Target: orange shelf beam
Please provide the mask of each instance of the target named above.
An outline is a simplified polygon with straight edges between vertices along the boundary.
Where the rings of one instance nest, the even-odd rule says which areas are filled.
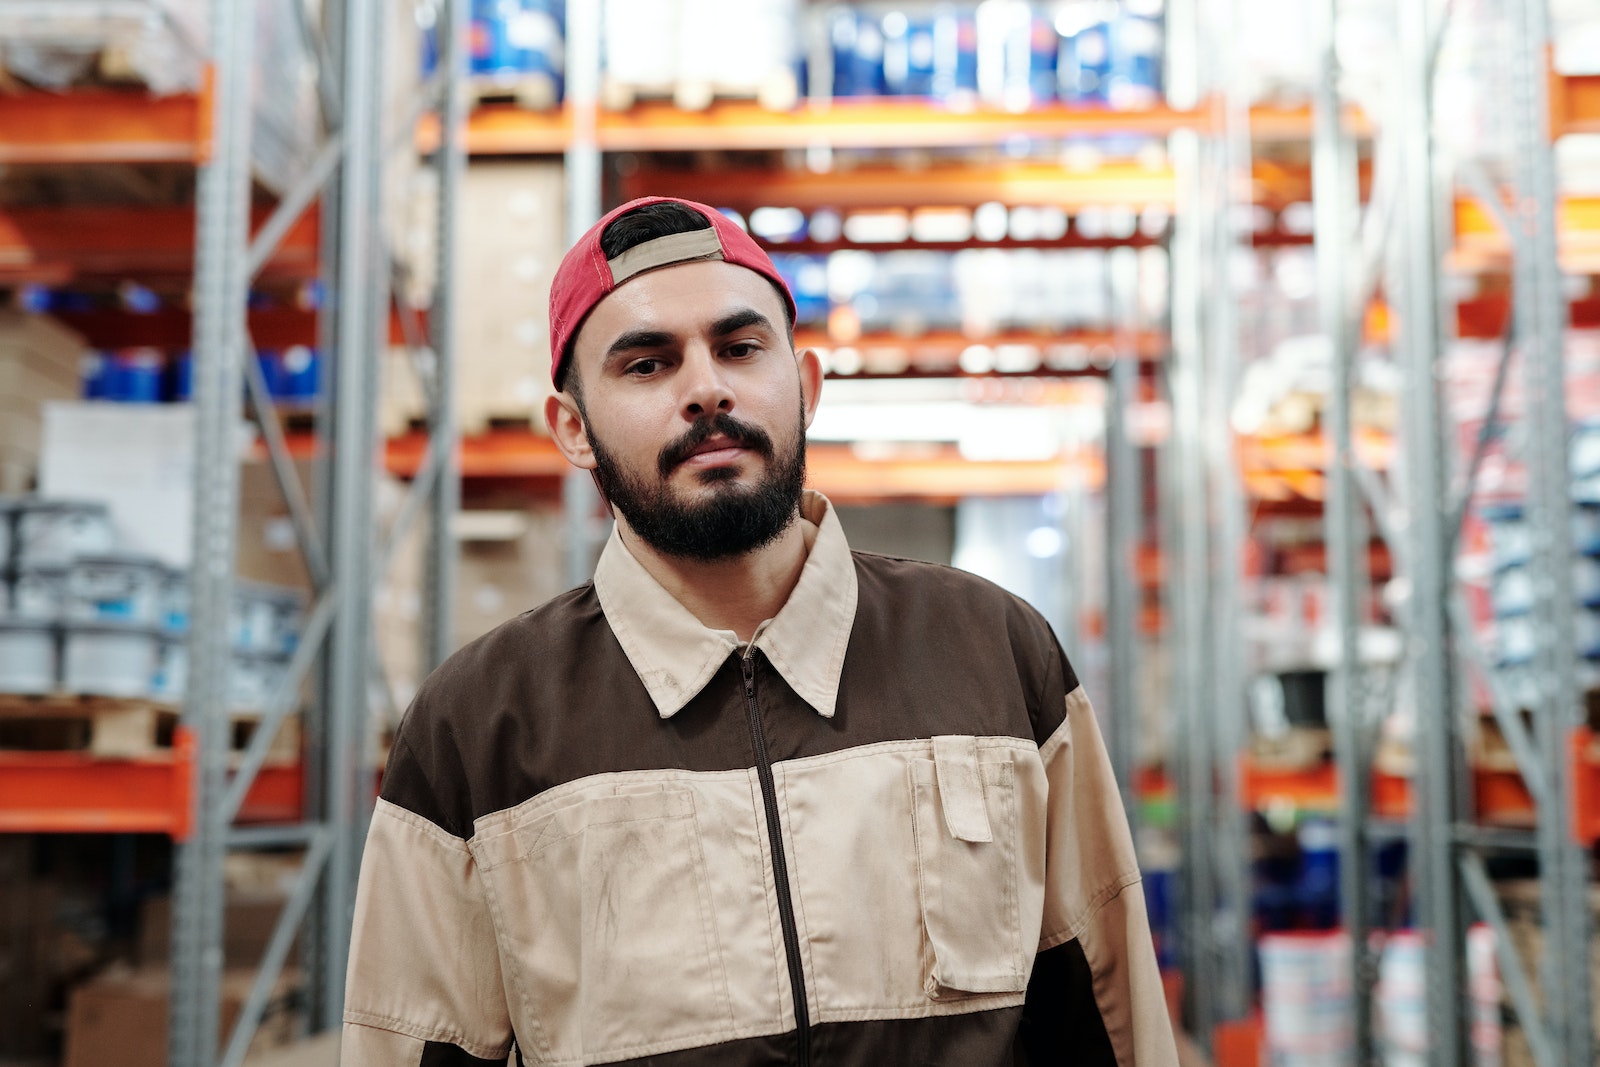
[[[913,172],[887,167],[865,168],[821,174],[784,170],[638,170],[624,177],[623,188],[625,198],[656,194],[688,197],[719,206],[746,209],[770,204],[803,209],[899,208],[909,204],[973,207],[993,201],[1012,204],[1055,205],[1069,210],[1116,205],[1176,207],[1176,182],[1171,169],[1120,162],[1076,172],[1055,164],[1021,163],[999,166],[936,167]]]
[[[1258,767],[1246,752],[1239,759],[1241,802],[1246,809],[1255,810],[1281,804],[1316,810],[1331,811],[1339,807],[1340,777],[1336,766],[1331,761],[1310,769],[1280,770]],[[1392,774],[1375,772],[1372,777],[1372,811],[1382,818],[1403,819],[1410,810],[1411,792],[1409,779]]]
[[[688,197],[719,206],[743,210],[769,205],[806,209],[831,208],[841,210],[904,207],[909,204],[948,207],[975,206],[994,201],[1010,204],[1057,206],[1070,211],[1117,206],[1175,208],[1177,182],[1171,167],[1112,159],[1082,170],[1055,163],[1023,162],[985,166],[939,166],[913,171],[885,166],[815,173],[770,169],[683,170],[655,167],[635,169],[623,178],[624,198],[656,194]],[[1255,202],[1275,210],[1311,199],[1310,167],[1258,159],[1253,166],[1252,193]],[[1363,163],[1360,177],[1363,189],[1370,183],[1370,166]]]
[[[623,112],[600,111],[596,124],[596,140],[603,151],[763,150],[825,146],[840,148],[901,148],[999,145],[1018,138],[1050,140],[1124,135],[1162,137],[1180,129],[1204,127],[1214,119],[1212,108],[1185,111],[1162,107],[1124,111],[1056,103],[1016,113],[987,107],[953,108],[920,98],[840,98],[827,103],[803,103],[793,111],[776,112],[747,101],[720,101],[703,111],[685,111],[665,102],[642,102]],[[510,105],[487,105],[474,111],[465,130],[465,148],[470,155],[552,154],[564,151],[572,139],[572,119],[566,111],[535,112]],[[1310,108],[1257,107],[1251,111],[1251,136],[1266,141],[1305,140],[1312,134]],[[419,125],[418,146],[426,152],[438,144],[439,129],[436,117],[427,115]],[[1358,137],[1371,134],[1370,123],[1352,109],[1346,122]]]
[[[195,215],[191,207],[113,207],[74,205],[57,207],[0,210],[0,277],[23,281],[36,274],[49,280],[64,270],[70,277],[187,276],[194,269]],[[318,223],[315,211],[304,214],[293,226],[263,272],[263,276],[290,279],[314,276],[318,260]],[[253,225],[258,227],[267,217],[266,210],[256,210]]]
[[[919,447],[881,458],[864,458],[846,445],[814,444],[808,448],[808,484],[841,503],[894,499],[952,500],[977,495],[1043,494],[1080,481],[1091,488],[1103,484],[1104,466],[1097,460],[1056,458],[1041,460],[979,461],[965,460],[954,446]],[[502,431],[466,438],[461,443],[461,466],[463,479],[505,479],[552,483],[573,469],[548,438],[526,432]],[[427,449],[426,435],[411,434],[389,439],[386,448],[387,469],[398,477],[412,477],[419,470]]]
[[[1551,119],[1550,125],[1552,136],[1559,137],[1569,134],[1588,133],[1600,133],[1600,75],[1573,75],[1565,76],[1551,72],[1549,95]]]
[[[1591,847],[1600,841],[1600,736],[1586,726],[1573,731],[1571,742],[1573,766],[1574,827],[1573,832],[1577,840]]]
[[[167,834],[177,840],[186,840],[191,830],[189,796],[194,771],[192,754],[177,753],[123,760],[109,760],[81,752],[7,752],[0,752],[0,832],[115,832]]]
[[[32,92],[0,96],[0,164],[201,163],[209,152],[209,107],[205,94],[182,94],[160,97],[133,91],[83,90],[60,94]]]
[[[822,330],[800,328],[795,331],[795,342],[798,348],[811,347],[829,349],[850,347],[866,353],[876,349],[905,352],[912,371],[925,364],[949,373],[963,351],[975,344],[992,348],[1014,345],[1029,346],[1044,349],[1057,346],[1074,345],[1099,352],[1109,359],[1125,344],[1123,336],[1109,330],[1039,331],[1016,330],[976,337],[954,330],[931,330],[920,334],[906,335],[884,332],[871,332],[852,335],[842,329]],[[1142,331],[1131,338],[1133,349],[1142,360],[1153,361],[1163,356],[1171,348],[1167,334],[1154,331]]]
[[[1511,245],[1492,214],[1474,196],[1457,197],[1455,208],[1456,243],[1448,259],[1451,269],[1466,272],[1500,271],[1509,269],[1511,264]],[[1567,196],[1562,198],[1557,211],[1558,250],[1562,269],[1572,273],[1600,273],[1600,196]]]
[[[21,752],[0,750],[0,833],[33,832],[56,833],[158,833],[182,842],[191,836],[197,747],[193,733],[181,725],[175,732],[172,750],[131,759],[110,759],[78,751]],[[304,771],[300,764],[263,767],[247,793],[237,820],[242,823],[291,822],[303,817]]]
[[[1310,769],[1283,771],[1258,768],[1246,753],[1240,760],[1242,803],[1251,810],[1282,803],[1318,810],[1336,810],[1340,788],[1337,767],[1329,762]],[[1474,767],[1472,789],[1476,818],[1486,823],[1502,826],[1533,826],[1536,816],[1535,804],[1519,773],[1512,768]],[[1600,840],[1600,739],[1588,728],[1580,728],[1572,734],[1573,834],[1581,843],[1591,846]],[[1373,777],[1373,811],[1384,818],[1405,819],[1411,811],[1411,783],[1407,777],[1377,771]]]

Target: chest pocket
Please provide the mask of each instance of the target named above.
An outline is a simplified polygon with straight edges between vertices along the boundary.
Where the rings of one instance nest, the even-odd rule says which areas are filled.
[[[587,794],[527,819],[484,849],[480,859],[494,904],[504,966],[514,974],[535,1059],[586,1062],[637,1055],[655,1046],[726,1027],[729,1015],[727,984],[713,920],[693,793],[689,789],[655,786],[602,795]]]
[[[1022,931],[1018,898],[1018,804],[1015,767],[1009,752],[980,759],[974,737],[952,736],[932,738],[933,760],[915,759],[907,765],[912,795],[919,898],[925,936],[924,992],[936,1001],[979,993],[1020,992],[1026,990],[1034,942]]]

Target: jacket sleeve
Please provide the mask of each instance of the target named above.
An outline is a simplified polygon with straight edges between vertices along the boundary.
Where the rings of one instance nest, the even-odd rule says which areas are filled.
[[[1175,1067],[1177,1055],[1152,942],[1132,838],[1094,712],[1076,681],[1065,697],[1065,716],[1039,747],[1048,785],[1046,892],[1040,943],[1027,993],[1019,1039],[1029,1061],[1037,1067],[1067,1063],[1112,1067]]]
[[[505,1064],[512,1044],[512,1032],[493,925],[479,874],[466,841],[392,800],[379,798],[369,830],[358,883],[347,978],[341,1060],[343,1067],[450,1067],[454,1065]],[[392,776],[416,773],[397,749],[385,777],[385,797],[391,794]]]

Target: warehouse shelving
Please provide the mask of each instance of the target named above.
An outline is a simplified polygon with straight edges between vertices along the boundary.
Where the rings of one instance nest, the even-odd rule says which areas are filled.
[[[0,95],[0,164],[176,164],[196,167],[197,191],[193,208],[20,208],[0,215],[0,281],[61,284],[104,276],[194,280],[192,304],[145,317],[90,312],[89,323],[109,336],[136,319],[153,343],[193,343],[197,425],[189,687],[171,749],[119,759],[78,752],[0,753],[0,830],[7,832],[143,832],[169,835],[176,844],[169,1062],[179,1067],[240,1063],[297,931],[302,933],[313,1030],[339,1026],[355,878],[371,799],[369,635],[375,535],[370,494],[379,459],[371,397],[391,299],[389,249],[375,227],[385,151],[377,71],[386,7],[371,0],[324,4],[322,29],[302,20],[301,30],[339,44],[330,59],[321,39],[306,42],[330,66],[321,72],[325,140],[272,208],[254,208],[249,139],[253,14],[228,0],[214,0],[210,9],[210,62],[201,92],[160,97],[125,90]],[[239,397],[248,392],[265,454],[279,479],[313,586],[314,604],[288,675],[243,751],[228,750],[228,614],[237,531]],[[302,846],[307,852],[295,889],[224,1049],[218,1045],[224,855],[230,848]],[[450,410],[452,281],[446,271],[422,320],[434,367],[429,399],[429,457],[391,539],[425,510],[431,518],[424,591],[426,662],[438,662],[448,645],[449,536],[442,532],[458,504]],[[317,436],[290,445],[251,357],[252,342],[273,343],[276,334],[320,345],[332,357],[331,400],[316,415]],[[438,107],[451,125],[464,115],[465,3],[444,4],[445,73],[424,87],[415,110]],[[246,296],[254,279],[300,281],[320,276],[331,296],[316,320],[299,311],[246,313]],[[269,762],[272,741],[312,674],[317,678],[300,762]],[[446,263],[452,242],[450,210],[463,156],[454,138],[433,154],[440,185],[438,256]],[[315,510],[291,464],[296,452],[323,462]]]
[[[1596,767],[1578,719],[1577,674],[1570,611],[1563,603],[1571,557],[1561,328],[1590,314],[1587,297],[1568,307],[1557,265],[1589,270],[1595,208],[1584,198],[1557,199],[1549,139],[1586,128],[1599,102],[1594,79],[1548,75],[1546,6],[1538,1],[1506,6],[1513,188],[1497,189],[1467,164],[1449,175],[1432,146],[1433,59],[1443,16],[1424,5],[1399,5],[1397,28],[1400,56],[1395,112],[1377,125],[1378,158],[1393,145],[1391,181],[1375,182],[1365,221],[1358,214],[1353,136],[1341,123],[1331,3],[1319,3],[1315,206],[1322,327],[1334,351],[1334,378],[1324,430],[1337,461],[1327,464],[1326,540],[1340,651],[1328,702],[1337,763],[1281,782],[1300,801],[1331,805],[1340,814],[1342,924],[1352,944],[1366,947],[1375,925],[1368,893],[1372,845],[1393,836],[1382,820],[1406,819],[1419,924],[1431,933],[1426,946],[1428,1062],[1450,1067],[1467,1062],[1464,947],[1469,910],[1495,928],[1500,974],[1537,1063],[1580,1067],[1593,1062],[1594,1036],[1589,1026],[1586,920],[1582,890]],[[1474,486],[1453,487],[1442,436],[1444,417],[1434,371],[1446,335],[1506,336],[1511,308],[1529,406],[1523,422],[1538,580],[1538,686],[1529,727],[1492,683],[1493,713],[1510,751],[1469,764],[1461,716],[1471,644],[1455,566],[1461,529]],[[1374,763],[1370,679],[1358,653],[1368,508],[1395,553],[1407,595],[1396,611],[1408,644],[1400,667],[1413,703],[1416,734],[1409,775],[1399,780]],[[1356,453],[1349,403],[1354,356],[1362,337],[1363,303],[1379,284],[1393,298],[1392,315],[1366,316],[1367,338],[1394,349],[1403,384],[1394,489]],[[1485,868],[1483,854],[1507,848],[1538,856],[1543,901],[1545,1009],[1536,1006],[1528,963],[1518,955]],[[1490,291],[1447,319],[1440,299],[1441,247],[1452,247],[1444,262],[1459,270],[1513,270],[1511,294]],[[1368,1063],[1377,1052],[1370,999],[1377,966],[1367,951],[1356,951],[1350,960],[1356,1063]],[[1374,220],[1385,220],[1389,238],[1361,246]],[[1453,205],[1438,194],[1465,178]],[[1391,498],[1405,509],[1405,522],[1395,523]],[[1510,202],[1486,211],[1484,195]],[[1534,831],[1506,836],[1507,825]]]
[[[954,446],[935,445],[907,447],[880,458],[864,458],[846,445],[812,444],[807,451],[808,483],[842,504],[905,498],[947,502],[966,496],[1011,495],[1041,495],[1058,490],[1067,480],[1098,488],[1104,481],[1104,465],[1088,457],[987,461],[964,458]],[[493,431],[462,439],[460,474],[466,480],[515,482],[540,495],[554,495],[571,467],[548,438],[524,431]],[[388,471],[400,477],[413,477],[422,463],[428,446],[419,434],[389,438],[386,451]]]
[[[197,743],[193,732],[179,727],[171,751],[123,758],[109,758],[82,752],[0,752],[0,833],[152,833],[166,835],[179,842],[190,840],[195,831],[194,787],[197,769]],[[244,797],[237,820],[241,824],[282,824],[301,820],[305,795],[305,767],[298,763],[262,767]]]
[[[109,207],[73,205],[0,210],[0,278],[11,284],[33,282],[58,285],[92,278],[188,278],[195,269],[197,220],[190,207]],[[314,212],[295,220],[261,271],[263,280],[302,279],[314,275],[318,263],[320,232]],[[252,233],[258,233],[272,213],[259,208],[252,215]]]
[[[143,91],[82,90],[69,93],[30,92],[0,95],[0,164],[202,163],[210,159],[214,148],[212,78],[208,73],[204,92],[155,96]]]
[[[1046,104],[1019,111],[986,107],[952,108],[918,98],[847,98],[805,103],[793,111],[774,111],[746,101],[719,101],[703,111],[684,111],[666,103],[644,102],[622,112],[600,111],[595,121],[595,140],[602,151],[666,151],[810,148],[822,143],[835,148],[966,147],[1001,144],[1020,137],[1032,140],[1119,135],[1159,137],[1209,121],[1210,109],[1179,110],[1167,107],[1122,110],[1067,104]],[[506,105],[490,105],[475,109],[467,128],[466,150],[473,155],[552,153],[562,151],[571,138],[574,122],[569,110],[537,112]],[[1266,139],[1303,138],[1310,125],[1304,108],[1259,108],[1252,117]],[[418,133],[422,144],[432,144],[438,137],[436,124],[424,123]]]

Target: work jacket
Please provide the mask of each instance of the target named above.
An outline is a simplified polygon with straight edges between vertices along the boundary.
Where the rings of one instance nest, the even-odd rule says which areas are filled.
[[[1163,1067],[1177,1063],[1130,836],[1093,711],[1045,620],[1016,596],[952,568],[851,551],[828,501],[808,492],[801,507],[809,555],[787,604],[743,646],[733,632],[708,629],[651,578],[614,533],[590,582],[504,624],[457,653],[425,682],[395,737],[362,861],[348,973],[342,1067],[504,1063],[512,1049],[527,1064],[769,1065],[1010,1067],[1014,1063]]]

